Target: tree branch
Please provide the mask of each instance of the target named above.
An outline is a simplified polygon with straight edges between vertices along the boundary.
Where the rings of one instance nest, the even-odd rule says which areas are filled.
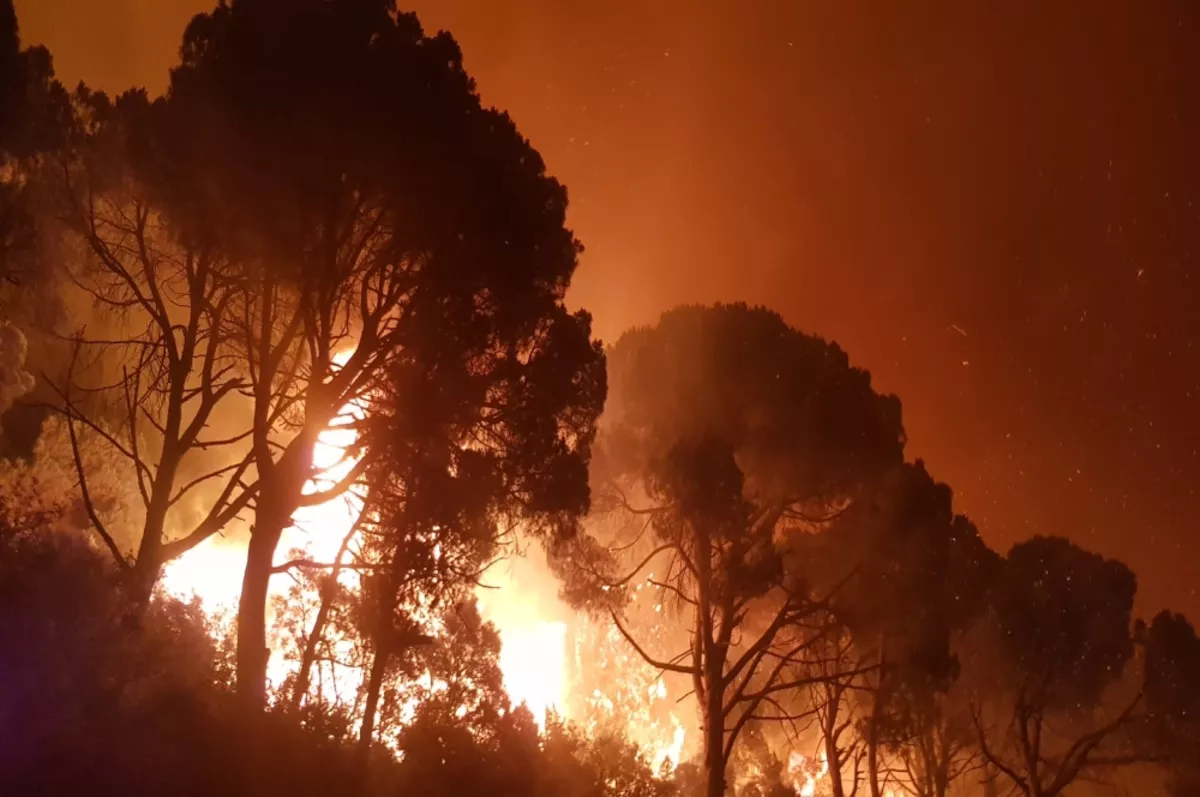
[[[652,666],[664,671],[693,675],[697,673],[697,667],[689,667],[671,662],[658,660],[650,656],[634,639],[625,628],[619,619],[616,613],[610,610],[613,621],[618,630],[625,639],[634,649],[642,659]]]

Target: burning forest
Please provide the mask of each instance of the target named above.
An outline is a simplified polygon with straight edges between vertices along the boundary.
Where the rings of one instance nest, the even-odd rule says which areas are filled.
[[[59,81],[49,49],[22,41],[12,0],[0,0],[0,626],[0,770],[5,794],[519,797],[903,797],[1196,794],[1200,784],[1200,639],[1184,614],[1144,606],[1132,567],[1062,529],[1037,529],[1001,548],[913,447],[901,401],[837,342],[769,307],[738,301],[682,302],[602,342],[568,290],[585,256],[568,220],[567,192],[510,114],[485,104],[451,33],[432,33],[390,0],[222,0],[187,24],[164,91],[106,91]]]

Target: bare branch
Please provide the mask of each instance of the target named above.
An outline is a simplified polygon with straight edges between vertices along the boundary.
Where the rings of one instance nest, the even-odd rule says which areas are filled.
[[[668,661],[660,661],[649,655],[632,637],[621,622],[615,612],[610,611],[614,623],[621,634],[640,656],[644,660],[652,666],[664,671],[693,675],[697,673],[697,667],[689,667]]]
[[[365,471],[367,466],[367,458],[363,457],[356,461],[348,474],[328,489],[317,491],[302,495],[297,503],[297,507],[309,507],[324,504],[345,494],[360,481],[362,475]]]
[[[95,530],[119,567],[126,571],[130,569],[130,564],[117,545],[98,515],[88,487],[87,478],[83,464],[78,439],[74,426],[74,411],[68,393],[65,395],[67,424],[73,459],[86,512]],[[68,379],[75,366],[75,357],[73,356]]]
[[[276,575],[294,569],[327,570],[339,569],[352,571],[373,572],[387,566],[383,564],[332,562],[320,562],[305,558],[290,559],[272,567],[271,572]]]

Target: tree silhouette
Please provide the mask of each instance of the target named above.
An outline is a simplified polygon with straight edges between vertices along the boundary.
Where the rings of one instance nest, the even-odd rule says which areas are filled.
[[[874,480],[901,461],[904,438],[898,400],[874,393],[867,373],[851,367],[845,354],[835,346],[795,331],[770,311],[732,305],[682,308],[665,314],[656,327],[628,332],[609,353],[611,394],[593,476],[599,503],[621,521],[633,520],[632,541],[619,534],[609,542],[609,553],[622,546],[638,563],[622,574],[597,541],[581,541],[560,556],[571,557],[578,573],[604,568],[589,597],[605,597],[620,607],[620,588],[643,579],[661,593],[661,603],[681,610],[690,640],[681,652],[657,654],[638,641],[614,611],[614,622],[639,653],[660,669],[689,677],[702,714],[705,793],[713,797],[725,794],[725,770],[740,732],[752,721],[786,716],[775,696],[812,682],[813,676],[796,672],[804,653],[826,633],[809,622],[818,618],[824,596],[814,595],[789,564],[785,541],[789,528],[820,528],[852,505]]]
[[[423,633],[413,630],[412,614],[463,600],[496,553],[512,546],[515,527],[529,535],[571,536],[588,506],[586,471],[595,421],[604,399],[603,362],[575,319],[563,315],[545,320],[521,357],[497,356],[493,335],[462,328],[459,340],[446,340],[451,326],[438,326],[432,338],[409,337],[403,359],[389,365],[362,425],[361,440],[375,456],[366,471],[366,491],[374,508],[365,525],[380,569],[363,580],[374,658],[369,677],[360,745],[369,746],[382,679],[390,658],[421,640]]]
[[[265,603],[275,550],[297,507],[328,501],[354,484],[376,456],[367,445],[350,474],[327,489],[307,492],[316,437],[349,405],[367,406],[387,367],[406,357],[415,341],[441,341],[446,360],[484,355],[512,366],[511,379],[555,361],[568,388],[581,394],[579,423],[564,432],[549,458],[526,464],[533,469],[577,468],[564,478],[580,478],[583,464],[568,464],[588,441],[575,435],[600,384],[601,354],[587,344],[589,319],[566,312],[561,301],[576,264],[578,244],[564,225],[566,194],[506,115],[482,107],[455,41],[445,34],[426,38],[414,16],[396,13],[391,1],[237,0],[196,18],[185,33],[181,64],[173,71],[157,141],[175,172],[187,178],[170,181],[173,223],[186,235],[217,240],[238,265],[241,292],[232,309],[254,407],[252,446],[259,484],[238,622],[239,687],[250,706],[263,704],[266,655]],[[585,360],[572,362],[546,347],[566,341]]]
[[[30,186],[30,174],[37,171],[42,155],[62,147],[69,130],[70,104],[66,92],[55,78],[50,53],[43,47],[21,48],[17,19],[11,0],[0,0],[0,287],[25,284],[39,269],[39,222],[33,206],[35,190]]]
[[[18,644],[5,644],[1,658],[6,677],[1,690],[0,726],[11,741],[0,755],[0,766],[9,789],[47,794],[77,793],[88,781],[96,793],[110,793],[117,783],[138,772],[145,781],[169,788],[171,759],[179,766],[182,749],[171,749],[185,735],[162,711],[164,704],[195,720],[199,689],[211,676],[204,665],[212,660],[211,646],[196,611],[170,604],[157,605],[141,630],[132,630],[122,622],[123,602],[115,583],[115,569],[78,540],[69,536],[16,532],[6,528],[0,534],[0,631]],[[163,757],[164,770],[147,757],[117,754],[121,744],[148,746],[157,735],[153,749]],[[198,722],[192,731],[203,736],[204,727]]]
[[[1063,538],[1037,537],[1012,548],[1001,572],[994,597],[995,635],[987,641],[1001,661],[990,693],[999,703],[999,719],[989,725],[979,711],[975,718],[982,755],[1021,793],[1034,797],[1056,797],[1083,775],[1139,759],[1123,742],[1119,731],[1129,723],[1141,701],[1141,691],[1114,708],[1106,704],[1106,694],[1118,681],[1135,652],[1130,620],[1137,581],[1126,565],[1083,550]]]
[[[855,699],[856,691],[863,688],[862,681],[867,672],[856,678],[846,678],[843,673],[867,670],[871,657],[857,650],[850,633],[834,618],[828,621],[832,629],[815,644],[805,668],[815,682],[809,691],[809,698],[816,721],[825,762],[828,768],[829,787],[833,797],[846,797],[848,783],[850,795],[856,794],[863,780],[867,750],[859,730],[861,708]]]
[[[66,797],[70,795],[169,794],[197,797],[219,793],[269,796],[327,794],[346,780],[349,758],[342,749],[288,721],[267,723],[250,734],[232,707],[222,652],[199,606],[161,597],[147,606],[136,623],[129,623],[128,593],[110,557],[86,544],[79,536],[42,529],[12,529],[0,522],[0,632],[5,640],[0,657],[5,677],[0,686],[0,731],[8,741],[0,752],[0,771],[10,792]],[[260,767],[273,775],[264,789],[255,787]]]
[[[1168,611],[1131,627],[1136,581],[1128,568],[1059,538],[1035,537],[997,558],[920,461],[906,464],[899,400],[881,395],[836,345],[792,329],[775,312],[738,305],[680,308],[624,336],[608,353],[614,395],[601,420],[609,376],[588,315],[564,306],[581,247],[565,224],[567,195],[506,114],[484,107],[449,34],[429,35],[391,0],[222,0],[188,25],[166,96],[63,89],[47,49],[22,46],[12,0],[0,0],[0,414],[44,389],[58,396],[28,458],[0,458],[0,777],[5,793],[297,797],[346,793],[440,797],[783,797],[815,791],[947,797],[967,772],[983,768],[984,793],[1061,797],[1129,764],[1159,764],[1171,797],[1200,796],[1200,640],[1188,619]],[[542,727],[504,692],[499,631],[482,620],[472,589],[483,568],[518,542],[546,545],[569,600],[592,611],[572,640],[593,654],[575,669],[613,689],[574,697],[594,709],[587,733],[554,715]],[[154,589],[164,565],[240,519],[253,520],[235,640],[201,611]],[[685,679],[702,722],[698,757],[655,771],[624,731],[630,717],[648,718],[680,745],[685,725],[664,704],[673,679]],[[351,493],[362,503],[354,527],[318,530],[345,536],[331,563],[277,550],[298,511]],[[267,695],[269,579],[287,573],[294,587],[272,605],[295,675]],[[829,783],[779,750],[806,728],[818,733]],[[340,424],[355,438],[334,476],[314,461],[319,434]],[[40,337],[46,286],[84,311]]]
[[[341,664],[336,654],[339,641],[357,637],[359,629],[354,604],[357,598],[354,584],[344,583],[343,574],[361,569],[358,557],[352,555],[352,546],[359,538],[363,523],[373,512],[373,508],[364,503],[357,517],[344,535],[332,563],[313,563],[307,558],[280,566],[292,571],[293,585],[277,607],[277,617],[290,617],[290,628],[283,629],[296,645],[296,671],[291,683],[287,684],[288,708],[293,711],[300,710],[306,700],[326,701],[318,682],[315,696],[311,689],[314,668],[320,668],[319,660],[329,665],[332,676]],[[310,624],[307,609],[310,595],[315,595],[316,607]]]
[[[150,594],[165,564],[217,533],[251,505],[256,493],[248,423],[236,420],[245,408],[233,408],[245,381],[230,341],[228,316],[236,290],[227,259],[211,241],[182,235],[168,226],[161,165],[145,132],[158,109],[140,92],[125,93],[115,101],[81,87],[74,98],[77,111],[72,146],[56,154],[56,166],[46,180],[54,188],[56,213],[84,256],[67,270],[75,287],[82,291],[97,312],[91,329],[72,330],[70,367],[52,382],[75,449],[81,428],[102,439],[129,465],[143,511],[135,530],[116,528],[92,500],[89,485],[105,474],[88,471],[81,456],[76,458],[79,483],[92,525],[143,600]]]
[[[1171,773],[1171,793],[1177,797],[1193,797],[1200,792],[1200,767],[1195,754],[1200,747],[1200,642],[1191,623],[1184,616],[1164,611],[1155,616],[1144,634],[1146,650],[1146,706],[1149,717],[1145,727],[1135,729],[1140,744],[1147,748],[1147,758],[1163,759]]]
[[[25,115],[26,60],[21,51],[17,18],[11,0],[0,0],[0,166],[7,167],[12,156],[11,150],[17,127]],[[0,183],[0,280],[11,283],[17,281],[18,269],[14,266],[15,253],[29,236],[28,217],[19,206],[18,199],[20,191],[16,180],[6,174]]]
[[[828,551],[818,560],[826,571],[837,572],[839,568],[824,563],[842,558],[855,574],[832,600],[834,616],[846,627],[858,665],[868,662],[878,665],[857,684],[854,694],[864,715],[858,727],[864,747],[864,772],[871,796],[880,797],[886,788],[887,773],[883,771],[884,748],[895,748],[939,729],[924,727],[924,721],[936,719],[935,705],[957,677],[959,664],[951,648],[952,637],[969,626],[985,608],[989,585],[999,566],[998,557],[985,546],[970,520],[953,512],[950,486],[933,481],[920,460],[892,471],[876,495],[844,513],[818,543]],[[923,758],[940,749],[942,756],[962,752],[960,743],[949,749],[944,735],[938,744],[927,738],[914,752]],[[954,770],[954,762],[923,760],[922,770],[929,773]],[[949,784],[943,781],[938,788],[943,793]]]
[[[730,794],[734,797],[796,797],[798,780],[802,773],[794,771],[791,760],[781,758],[771,747],[762,725],[750,725],[744,731],[729,763]],[[688,789],[686,770],[680,784],[682,794],[695,794],[698,790],[694,788]],[[834,785],[831,779],[830,786]]]
[[[945,692],[901,697],[899,709],[903,738],[895,745],[906,785],[917,797],[947,797],[959,779],[981,768],[975,742],[969,707],[959,690],[952,686]]]
[[[482,622],[474,606],[468,602],[446,612],[443,631],[436,643],[416,650],[419,677],[398,681],[384,703],[389,707],[380,718],[394,746],[404,754],[389,793],[466,797],[483,794],[544,797],[668,797],[677,793],[669,780],[657,779],[635,746],[619,736],[602,732],[588,738],[560,718],[550,717],[541,735],[527,708],[510,709],[499,668],[500,639],[494,628]],[[398,708],[418,703],[413,717],[398,719]]]

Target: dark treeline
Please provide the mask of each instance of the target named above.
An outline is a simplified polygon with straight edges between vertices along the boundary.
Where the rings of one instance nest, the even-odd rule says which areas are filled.
[[[586,315],[563,304],[582,247],[566,226],[567,194],[506,114],[483,106],[449,34],[430,35],[388,0],[231,0],[191,21],[164,96],[63,88],[44,48],[22,48],[10,0],[0,1],[0,531],[0,776],[7,794],[243,795],[800,795],[1200,794],[1200,639],[1182,615],[1134,616],[1135,574],[1051,531],[998,554],[953,506],[951,489],[906,456],[900,399],[881,394],[836,344],[791,328],[774,312],[740,305],[680,308],[602,348]],[[695,706],[699,723],[687,756],[656,769],[617,723],[589,728],[511,708],[502,683],[499,633],[479,616],[473,593],[488,565],[531,544],[544,548],[569,603],[605,623]],[[249,539],[236,616],[228,625],[163,590],[164,569],[225,531]],[[328,562],[285,547],[284,535],[297,511],[346,499],[356,508],[353,527],[317,529],[341,544]],[[322,477],[313,448],[330,425],[354,434],[338,476]],[[270,650],[288,665],[285,679],[268,678]],[[291,585],[271,599],[272,577]]]

